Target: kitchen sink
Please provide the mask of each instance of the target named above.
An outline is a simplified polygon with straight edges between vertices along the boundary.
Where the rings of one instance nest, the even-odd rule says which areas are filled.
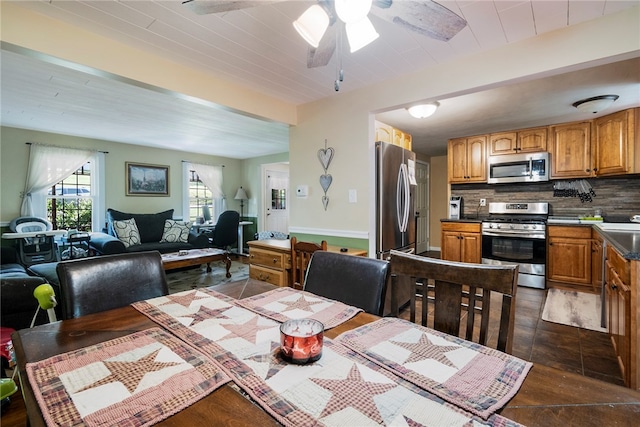
[[[640,223],[599,223],[594,225],[604,231],[629,231],[636,232],[634,231],[640,232]]]

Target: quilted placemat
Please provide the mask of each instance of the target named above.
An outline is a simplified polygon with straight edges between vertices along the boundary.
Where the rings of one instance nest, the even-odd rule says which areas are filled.
[[[397,318],[384,318],[344,333],[337,337],[337,341],[422,388],[428,390],[442,398],[485,419],[508,402],[518,390],[532,366],[531,363],[499,351]]]
[[[330,329],[347,321],[363,310],[346,304],[307,292],[286,287],[281,287],[258,295],[239,300],[238,304],[255,312],[280,322],[284,322],[291,319],[312,318],[323,323],[326,329]]]
[[[176,413],[204,397],[230,380],[220,367],[192,348],[172,335],[156,327],[119,338],[26,365],[27,375],[48,426],[62,426],[79,425],[90,426],[123,425],[150,426]]]
[[[303,366],[286,363],[280,355],[280,323],[234,304],[233,300],[224,300],[209,292],[189,291],[180,296],[180,303],[168,296],[133,304],[137,309],[211,357],[232,378],[235,383],[279,422],[286,426],[315,425],[394,425],[429,426],[440,425],[479,426],[517,426],[518,424],[496,414],[485,420],[459,408],[395,375],[355,352],[325,337],[322,358],[315,363]]]

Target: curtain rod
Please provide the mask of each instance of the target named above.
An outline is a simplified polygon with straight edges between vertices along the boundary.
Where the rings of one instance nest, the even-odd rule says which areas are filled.
[[[205,163],[195,162],[186,160],[182,160],[183,163],[191,163],[203,165],[210,166],[218,166],[225,167],[225,165],[224,164],[220,165]]]
[[[79,149],[76,147],[71,147],[55,145],[47,144],[35,143],[29,142],[24,143],[27,145],[37,144],[35,145],[39,145],[46,146],[61,148],[70,149]],[[88,150],[90,151],[94,151],[106,154],[108,154],[110,153],[106,151],[94,150]]]

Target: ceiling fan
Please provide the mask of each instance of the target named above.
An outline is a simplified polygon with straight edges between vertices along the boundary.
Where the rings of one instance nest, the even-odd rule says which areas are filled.
[[[307,58],[307,68],[323,67],[328,64],[336,48],[337,35],[344,24],[352,53],[379,37],[368,18],[370,13],[419,34],[442,41],[448,41],[466,26],[465,20],[445,7],[431,0],[318,0],[293,23],[299,33],[310,45]],[[199,15],[225,12],[281,2],[287,0],[187,0],[182,3]]]

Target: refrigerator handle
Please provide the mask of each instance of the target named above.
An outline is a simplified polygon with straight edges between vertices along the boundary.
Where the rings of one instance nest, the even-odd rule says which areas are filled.
[[[410,202],[409,204],[410,197],[409,193],[410,189],[409,187],[408,170],[407,165],[403,163],[399,169],[397,185],[397,193],[396,191],[397,198],[396,202],[399,227],[401,233],[406,232],[408,227],[409,214]]]

